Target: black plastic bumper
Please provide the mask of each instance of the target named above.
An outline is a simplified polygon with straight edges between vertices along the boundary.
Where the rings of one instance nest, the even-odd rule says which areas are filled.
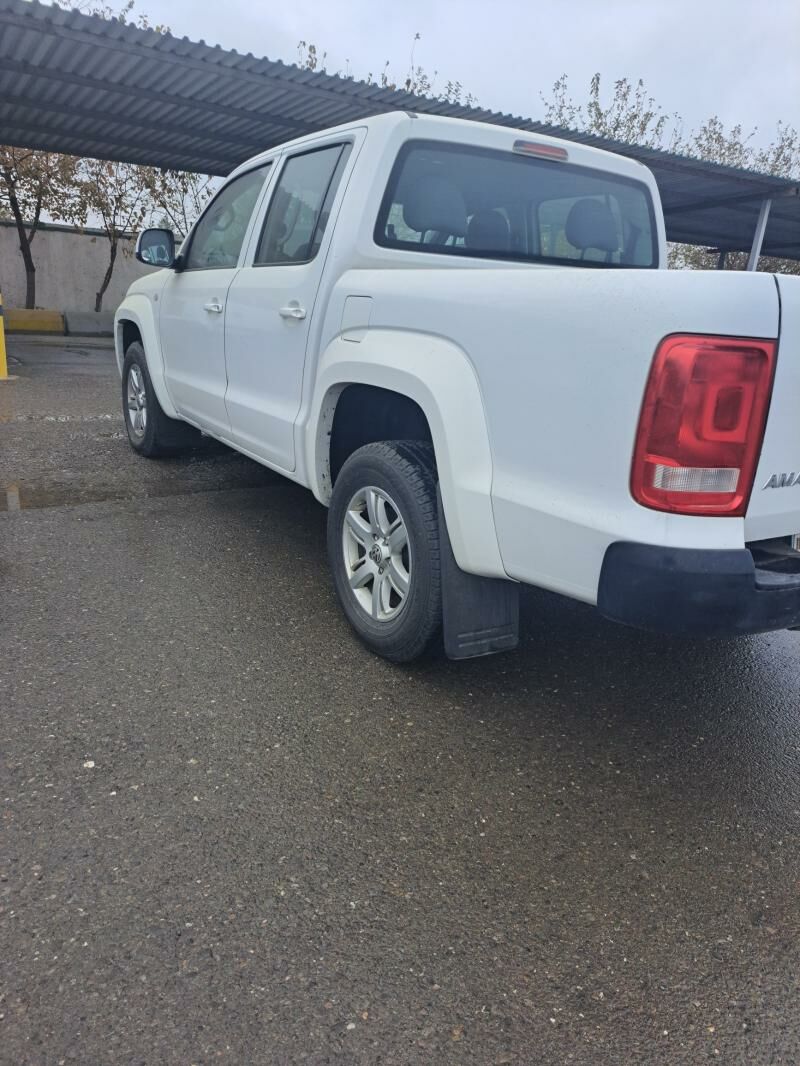
[[[615,543],[609,547],[604,558],[598,592],[598,608],[605,617],[638,628],[662,632],[717,636],[773,631],[800,626],[800,573],[776,573],[758,568],[749,550],[710,550],[676,549],[630,543]]]

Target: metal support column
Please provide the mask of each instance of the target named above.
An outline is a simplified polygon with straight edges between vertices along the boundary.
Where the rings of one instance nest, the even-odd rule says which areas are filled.
[[[746,269],[749,271],[756,271],[764,238],[771,205],[771,199],[764,199],[761,204],[760,210]]]
[[[726,268],[727,250],[722,250],[718,252],[718,257],[716,269],[720,270],[724,270]]]
[[[9,376],[8,374],[3,313],[2,291],[0,288],[0,381],[7,380]]]

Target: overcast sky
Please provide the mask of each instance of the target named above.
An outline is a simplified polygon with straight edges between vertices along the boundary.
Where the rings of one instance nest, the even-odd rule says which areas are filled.
[[[288,3],[270,0],[137,0],[135,9],[169,25],[174,34],[290,62],[296,61],[298,40],[311,41],[328,52],[328,71],[348,68],[357,78],[379,70],[388,58],[394,77],[406,77],[414,35],[419,32],[414,61],[430,73],[438,69],[440,87],[447,79],[460,80],[481,106],[535,118],[542,116],[540,93],[547,93],[561,73],[568,73],[574,97],[585,100],[591,75],[599,70],[608,86],[617,78],[643,79],[650,92],[666,111],[681,113],[688,129],[716,113],[728,124],[760,127],[759,141],[770,140],[778,118],[800,128],[800,0],[460,0],[292,0]]]

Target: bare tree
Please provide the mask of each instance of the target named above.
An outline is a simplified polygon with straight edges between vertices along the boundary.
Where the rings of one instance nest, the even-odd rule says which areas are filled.
[[[545,122],[618,140],[687,155],[725,165],[783,177],[795,178],[800,176],[800,135],[794,127],[778,122],[773,140],[765,146],[756,145],[757,129],[746,132],[740,123],[727,129],[718,116],[712,116],[696,130],[683,134],[684,123],[679,115],[666,113],[647,92],[643,82],[621,79],[613,83],[613,93],[608,101],[603,100],[600,74],[595,74],[590,83],[588,101],[584,104],[575,101],[570,93],[567,74],[557,80],[549,97],[542,96]],[[677,268],[712,269],[716,264],[717,252],[699,246],[676,244],[670,247],[670,266]],[[762,258],[759,265],[765,271],[799,274],[800,265],[797,261]],[[747,252],[735,252],[728,255],[727,264],[730,269],[743,269],[747,261]]]
[[[202,212],[217,187],[217,181],[209,176],[197,173],[155,168],[143,168],[143,175],[155,216],[177,234],[184,238],[194,222]]]
[[[0,208],[14,219],[26,276],[26,308],[34,308],[36,304],[36,269],[33,256],[32,245],[45,213],[68,222],[80,222],[83,218],[83,209],[76,185],[77,160],[70,156],[5,146],[0,146]]]
[[[84,14],[97,16],[108,21],[115,21],[125,24],[131,23],[142,29],[151,29],[158,33],[170,33],[169,27],[163,24],[151,24],[148,16],[143,13],[134,13],[136,0],[126,0],[118,7],[92,0],[53,0],[54,4],[66,10],[76,10]]]
[[[152,203],[149,194],[145,168],[131,164],[85,159],[80,162],[79,189],[85,212],[99,217],[106,237],[109,243],[109,256],[106,270],[96,294],[95,312],[101,311],[103,298],[112,277],[121,241],[138,231],[152,210]]]
[[[416,43],[421,40],[421,35],[417,32],[413,38],[406,77],[396,75],[392,72],[390,59],[385,60],[378,73],[369,70],[362,80],[368,84],[391,90],[405,91],[451,103],[473,106],[477,103],[476,97],[465,90],[461,82],[457,80],[448,80],[442,89],[438,90],[436,85],[439,73],[436,69],[429,75],[424,68],[415,61]],[[328,55],[327,51],[320,51],[314,43],[300,40],[297,47],[297,64],[303,69],[314,71],[327,72],[326,62]],[[338,76],[350,79],[354,77],[350,69],[350,59],[346,63],[346,71],[335,71]]]
[[[553,85],[550,96],[539,93],[544,107],[543,121],[556,126],[588,132],[599,136],[650,147],[676,151],[680,140],[682,121],[678,115],[666,113],[648,93],[642,80],[633,83],[627,79],[620,79],[614,82],[613,95],[608,103],[604,103],[602,97],[601,75],[597,72],[590,81],[588,99],[585,104],[577,103],[570,94],[567,74],[563,74]]]

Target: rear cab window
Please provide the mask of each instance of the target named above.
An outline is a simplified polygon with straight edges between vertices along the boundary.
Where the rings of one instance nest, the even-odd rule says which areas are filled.
[[[645,183],[597,169],[498,150],[431,141],[411,140],[403,146],[394,165],[376,223],[374,238],[379,246],[429,253],[602,268],[651,268],[659,266],[655,216],[650,192]]]

